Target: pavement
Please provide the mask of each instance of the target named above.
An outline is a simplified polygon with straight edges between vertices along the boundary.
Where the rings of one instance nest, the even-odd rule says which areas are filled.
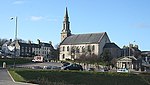
[[[34,84],[25,83],[19,82],[15,82],[12,78],[8,71],[7,70],[7,69],[0,68],[0,85],[36,85]]]
[[[9,73],[7,69],[2,69],[4,68],[0,67],[0,85],[36,85],[38,84],[34,84],[19,82],[15,82],[14,80]],[[56,66],[60,67],[61,65],[61,63],[51,62],[47,63],[33,63],[21,65],[16,66],[19,67],[25,67],[30,68],[34,66],[42,66],[40,67],[49,66]]]

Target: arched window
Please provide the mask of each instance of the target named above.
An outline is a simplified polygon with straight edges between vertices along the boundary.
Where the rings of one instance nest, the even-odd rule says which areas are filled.
[[[88,47],[88,52],[91,52],[91,48],[89,44]]]
[[[95,46],[93,44],[92,49],[93,52],[95,50]]]
[[[65,58],[65,54],[63,54],[62,57],[63,60]]]
[[[67,51],[69,51],[69,46],[67,46]]]
[[[79,47],[76,48],[76,53],[79,53],[80,51]]]
[[[82,52],[85,52],[85,49],[83,45],[82,50]]]
[[[63,46],[63,51],[65,51],[65,46]]]

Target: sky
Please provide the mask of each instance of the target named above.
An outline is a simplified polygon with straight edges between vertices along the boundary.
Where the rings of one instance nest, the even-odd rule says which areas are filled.
[[[107,32],[108,35],[111,41],[115,43],[121,48],[125,45],[127,46],[130,43],[139,45],[139,49],[145,51],[150,50],[150,15],[150,0],[0,0],[0,38],[10,39],[14,39],[15,37],[15,18],[11,21],[11,17],[18,17],[18,33],[17,37],[24,40],[28,41],[29,40],[34,41],[32,42],[37,43],[37,39],[39,39],[43,42],[47,42],[52,41],[54,47],[56,46],[55,45],[59,44],[61,40],[60,35],[62,29],[62,25],[65,13],[65,8],[67,7],[68,8],[70,23],[70,27],[72,34],[79,34],[94,33]]]

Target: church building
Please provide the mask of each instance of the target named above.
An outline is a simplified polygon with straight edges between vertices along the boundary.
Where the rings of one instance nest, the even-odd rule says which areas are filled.
[[[78,58],[82,55],[97,55],[98,57],[102,54],[103,50],[103,46],[104,47],[106,43],[110,43],[111,42],[106,32],[99,33],[95,33],[81,34],[72,34],[70,29],[70,25],[68,13],[67,7],[66,10],[63,23],[63,28],[61,32],[61,39],[60,48],[59,59],[62,60],[70,59],[73,60]]]

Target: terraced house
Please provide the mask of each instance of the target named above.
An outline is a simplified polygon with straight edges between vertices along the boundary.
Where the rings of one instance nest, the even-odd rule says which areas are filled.
[[[61,36],[60,51],[59,58],[60,60],[64,60],[69,59],[73,60],[78,58],[82,55],[97,55],[97,56],[101,55],[103,51],[103,47],[104,47],[106,43],[110,43],[110,40],[106,32],[99,33],[95,33],[81,34],[72,34],[70,29],[70,25],[68,13],[67,7],[66,10],[63,23],[63,28],[61,34]]]
[[[32,56],[36,55],[45,56],[49,56],[47,55],[51,56],[51,54],[54,49],[51,42],[47,43],[41,42],[38,38],[38,43],[37,44],[33,43],[30,42],[32,41],[28,41],[28,43],[20,42],[17,40],[17,42],[12,42],[12,43],[9,45],[13,47],[14,45],[15,47],[15,43],[16,43],[16,55],[19,56],[25,57],[26,56]]]

